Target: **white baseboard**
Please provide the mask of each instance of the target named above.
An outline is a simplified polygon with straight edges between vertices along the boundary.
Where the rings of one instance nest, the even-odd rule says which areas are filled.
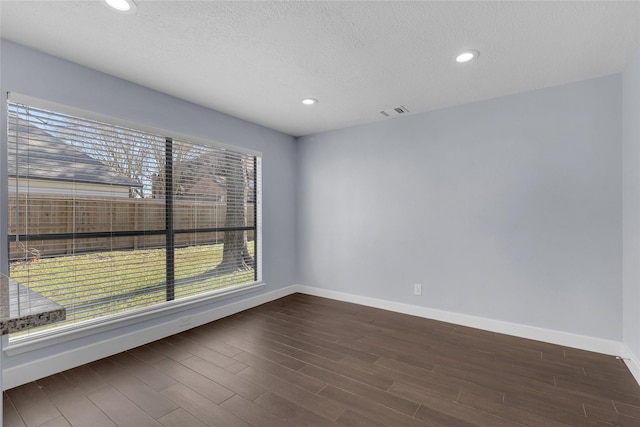
[[[13,367],[2,369],[2,389],[5,390],[106,357],[167,337],[187,329],[181,328],[178,322],[171,321],[165,323],[142,329],[68,351],[55,354]],[[265,303],[272,301],[297,292],[297,286],[290,286],[285,288],[262,294],[236,302],[216,307],[190,316],[189,328],[199,326]]]
[[[640,359],[629,349],[627,345],[621,344],[622,352],[621,356],[623,360],[636,380],[640,386]]]
[[[362,296],[307,286],[299,285],[297,290],[301,293],[364,305],[387,310],[451,323],[519,337],[551,343],[579,349],[611,355],[620,356],[622,343],[615,341],[575,334],[514,323],[451,312]]]
[[[196,327],[297,292],[341,301],[348,302],[451,323],[575,348],[623,357],[636,380],[640,383],[640,361],[625,345],[619,342],[547,329],[445,311],[324,289],[301,285],[294,285],[221,306],[191,316],[189,327]],[[66,352],[59,353],[17,366],[5,369],[2,373],[2,390],[11,388],[106,357],[161,339],[184,330],[174,321],[135,331]]]

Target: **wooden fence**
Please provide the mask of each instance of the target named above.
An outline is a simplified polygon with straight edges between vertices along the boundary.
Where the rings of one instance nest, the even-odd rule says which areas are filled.
[[[65,195],[30,195],[28,199],[20,197],[16,211],[16,196],[9,195],[9,234],[44,234],[96,232],[151,232],[165,229],[165,201],[160,199],[144,199],[84,197],[71,200]],[[164,246],[165,239],[164,235],[144,235],[101,238],[82,238],[54,240],[32,240],[27,243],[18,242],[14,240],[10,242],[10,260],[22,260],[37,256],[47,256],[100,251],[155,248]],[[176,229],[209,228],[225,227],[226,204],[222,202],[194,202],[174,201],[174,225]],[[175,246],[186,246],[219,243],[223,241],[223,232],[175,234]],[[253,226],[255,217],[253,203],[247,207],[247,224]],[[248,231],[248,240],[253,239],[253,231]]]

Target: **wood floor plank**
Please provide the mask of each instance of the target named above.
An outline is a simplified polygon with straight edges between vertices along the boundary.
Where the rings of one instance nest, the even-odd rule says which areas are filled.
[[[242,350],[236,347],[229,345],[219,338],[215,333],[207,332],[203,327],[184,332],[185,336],[202,346],[218,353],[231,358],[242,351]]]
[[[29,383],[24,385],[8,390],[8,395],[15,408],[21,416],[22,420],[27,427],[37,426],[51,420],[56,419],[62,415],[59,411],[50,401],[42,390],[34,383]]]
[[[571,425],[585,425],[583,426],[598,425],[593,421],[588,419],[582,404],[578,404],[575,400],[563,396],[527,391],[522,391],[518,392],[508,393],[505,396],[505,404],[531,412],[540,416],[561,422]]]
[[[470,392],[461,392],[456,401],[457,403],[501,417],[521,425],[532,427],[567,427],[567,424],[544,417],[503,403],[502,398],[496,399],[491,396],[487,397],[486,395]]]
[[[282,397],[270,392],[267,392],[255,401],[256,404],[270,411],[277,416],[290,421],[296,425],[303,427],[334,427],[338,425],[333,421],[325,418],[298,405]]]
[[[336,420],[344,411],[344,407],[335,402],[330,401],[306,390],[286,382],[266,373],[251,367],[249,367],[238,374],[240,376],[263,387],[264,388],[288,400],[325,418],[332,420]]]
[[[127,353],[133,356],[143,362],[151,364],[166,359],[167,357],[161,353],[154,350],[151,346],[147,345],[143,345],[127,351]]]
[[[192,356],[192,354],[185,350],[183,346],[179,346],[173,345],[167,338],[162,340],[156,341],[147,345],[146,349],[160,354],[166,357],[179,362],[183,360]]]
[[[73,427],[64,417],[60,417],[53,420],[47,422],[37,427]]]
[[[183,365],[204,376],[248,400],[252,401],[256,399],[264,393],[265,389],[245,380],[244,379],[225,370],[207,361],[195,356],[182,361]]]
[[[87,393],[101,389],[108,385],[108,383],[105,379],[101,377],[87,365],[83,365],[76,368],[68,370],[63,373],[72,384],[83,392]]]
[[[157,420],[165,427],[206,427],[206,425],[190,414],[182,408],[179,408]]]
[[[551,382],[546,382],[546,377],[544,382],[511,374],[504,374],[500,372],[471,364],[460,364],[457,366],[453,364],[437,365],[433,368],[435,373],[447,376],[478,385],[487,389],[505,393],[509,391],[517,391],[521,389],[532,389],[536,390],[542,388],[551,389],[554,387],[553,378]]]
[[[333,372],[354,380],[382,390],[387,390],[393,383],[393,379],[391,378],[380,375],[373,375],[361,369],[343,365],[341,363],[325,359],[316,355],[304,352],[298,352],[295,356],[312,366],[319,367],[329,372]],[[310,366],[308,366],[300,370],[300,372],[304,372]]]
[[[208,426],[217,426],[252,427],[248,423],[199,394],[181,383],[171,386],[162,392],[167,397],[172,400],[191,415]]]
[[[302,370],[303,373],[318,379],[341,389],[362,397],[381,405],[388,407],[406,415],[413,416],[419,405],[414,401],[406,399],[402,396],[388,392],[354,380],[334,372],[310,365]]]
[[[63,393],[71,391],[75,391],[76,388],[74,384],[72,384],[64,373],[58,373],[35,381],[35,383],[40,389],[44,393],[49,397],[54,396],[60,393]],[[79,388],[77,391],[80,392]]]
[[[501,392],[472,382],[463,380],[436,372],[428,371],[418,367],[413,367],[404,363],[387,359],[374,366],[383,370],[387,376],[391,376],[395,379],[394,386],[389,390],[396,389],[399,384],[416,387],[429,393],[444,396],[455,397],[462,391],[472,391],[487,396],[502,396]]]
[[[194,391],[200,394],[209,400],[215,403],[220,403],[232,396],[234,392],[224,387],[218,383],[188,368],[181,364],[171,360],[166,359],[154,364],[155,367],[174,379],[179,383],[174,385],[185,384]]]
[[[286,382],[311,392],[316,393],[326,386],[326,383],[306,375],[299,372],[277,364],[265,359],[259,357],[250,353],[244,352],[235,356],[240,361],[254,368],[270,374]]]
[[[20,416],[17,410],[11,401],[6,393],[3,396],[3,405],[4,427],[26,427]]]
[[[250,401],[243,398],[238,395],[235,395],[221,404],[220,406],[255,427],[295,427],[295,425],[283,418],[272,415],[270,410],[257,405]]]
[[[244,339],[233,336],[228,336],[223,338],[227,344],[231,345],[243,351],[243,353],[250,353],[257,355],[262,358],[273,362],[284,367],[294,370],[299,370],[307,364],[289,355],[296,352],[296,350],[292,348],[283,349],[277,348],[273,349],[273,345],[278,343],[266,343],[266,345],[261,345],[265,342],[257,343],[248,341]],[[243,354],[239,353],[234,356],[234,359],[239,360],[238,356]]]
[[[114,378],[129,375],[121,369],[111,358],[105,358],[86,364],[91,370],[104,380],[109,383]]]
[[[122,367],[123,371],[139,379],[154,390],[161,391],[178,382],[175,379],[170,377],[150,364],[143,362],[127,353],[122,353],[108,358],[112,360],[118,365]]]
[[[159,392],[153,389],[134,376],[130,376],[116,378],[110,384],[127,398],[154,418],[159,418],[177,409],[177,405],[165,397]]]
[[[293,336],[321,340],[324,342],[337,342],[338,337],[335,333],[318,328],[311,328],[307,326],[303,326],[296,323],[291,319],[277,315],[273,315],[272,311],[263,311],[251,313],[254,316],[258,317],[275,332],[284,332],[289,331]]]
[[[513,427],[521,424],[484,411],[436,397],[427,397],[428,402],[424,402],[417,411],[415,417],[424,421],[431,425],[433,423],[445,425],[452,425],[488,427]]]
[[[623,362],[614,357],[343,302],[300,294],[294,294],[210,323],[4,392],[4,426],[133,426],[158,425],[186,427],[215,426],[284,426],[421,427],[432,426],[543,427],[640,426],[640,387]]]
[[[378,423],[386,426],[403,427],[426,427],[428,424],[414,418],[391,409],[380,405],[373,401],[330,385],[322,390],[319,395],[339,403],[347,408],[347,410],[358,413],[360,416],[370,420],[374,424]],[[346,414],[344,418],[339,417],[337,422],[344,424],[346,418],[353,420],[349,422],[354,422],[352,415]]]
[[[403,349],[403,345],[395,346],[391,344],[387,345],[379,339],[371,339],[366,336],[350,343],[344,343],[349,346],[373,353],[386,358],[407,363],[407,364],[431,371],[435,368],[437,362],[429,360],[430,358],[417,356]],[[426,351],[424,354],[427,355]]]
[[[236,373],[246,368],[246,365],[234,359],[230,356],[223,354],[202,345],[195,341],[188,339],[190,340],[184,340],[181,344],[191,355],[196,356],[228,371],[232,373]],[[238,354],[241,351],[238,348],[232,355]]]
[[[453,388],[431,387],[417,387],[413,385],[400,382],[396,382],[389,388],[389,393],[406,399],[412,402],[419,404],[423,403],[424,397],[433,396],[452,401],[455,401],[461,393],[459,390]],[[493,396],[495,400],[503,398],[498,392],[494,394],[489,394],[489,396]]]
[[[636,406],[640,406],[640,395],[628,393],[628,388],[623,386],[617,387],[613,384],[596,380],[592,378],[584,376],[573,377],[561,376],[555,376],[557,387],[571,391],[582,392],[590,395],[604,398],[608,400],[614,400]]]
[[[118,425],[105,413],[85,394],[77,389],[71,389],[69,390],[60,392],[50,395],[51,401],[62,414],[67,421],[73,426],[102,427],[113,427]]]
[[[640,424],[640,419],[621,414],[603,410],[598,408],[587,405],[585,405],[585,410],[588,419],[592,419],[601,424],[608,424],[623,427],[638,427]]]
[[[346,356],[342,353],[329,349],[325,346],[321,345],[321,343],[310,343],[306,340],[295,339],[281,333],[276,333],[265,331],[263,337],[270,340],[292,348],[301,351],[317,355],[324,358],[335,361],[339,361]]]
[[[296,328],[277,324],[266,321],[263,317],[258,316],[258,325],[262,331],[262,337],[295,349],[310,352],[332,360],[339,360],[343,358],[351,352],[347,347],[337,344],[332,341],[314,337],[303,332],[302,328]],[[374,360],[378,357],[369,353],[361,352],[354,350],[352,356],[367,361]]]
[[[338,424],[348,427],[386,427],[386,425],[380,422],[367,417],[360,413],[347,409],[340,416],[337,420]]]
[[[616,412],[625,415],[636,418],[640,420],[640,406],[631,405],[616,401],[612,401]],[[640,421],[638,423],[640,426]]]
[[[471,427],[478,427],[479,424],[468,422],[456,416],[458,412],[457,410],[452,410],[448,408],[444,411],[439,411],[428,406],[421,406],[419,410],[416,414],[416,417],[426,422],[431,426],[444,426]]]
[[[126,427],[158,427],[161,425],[140,408],[118,391],[112,386],[108,386],[100,390],[94,391],[86,396],[111,419],[114,421],[117,426]]]

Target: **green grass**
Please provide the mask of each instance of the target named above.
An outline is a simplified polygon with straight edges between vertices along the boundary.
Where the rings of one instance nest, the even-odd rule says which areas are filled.
[[[34,262],[13,263],[10,267],[10,275],[13,279],[66,308],[67,312],[67,321],[55,325],[68,324],[161,303],[166,301],[165,249],[136,250],[103,252],[81,255],[44,258]],[[254,281],[254,269],[222,275],[213,269],[222,261],[223,244],[213,244],[175,249],[175,300],[224,288]],[[249,249],[253,256],[253,246],[250,241]]]

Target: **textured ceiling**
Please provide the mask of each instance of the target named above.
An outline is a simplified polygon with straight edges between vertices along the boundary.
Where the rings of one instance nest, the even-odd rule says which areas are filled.
[[[619,72],[640,48],[640,1],[616,2],[521,1],[517,2],[354,1],[252,2],[137,0],[138,10],[134,15],[117,14],[106,7],[100,0],[74,1],[0,1],[1,37],[220,111],[296,136],[386,119],[380,112],[401,105],[416,113]],[[470,48],[481,51],[477,61],[465,65],[454,62],[455,53]],[[319,104],[306,108],[299,101],[306,96],[320,99]]]

